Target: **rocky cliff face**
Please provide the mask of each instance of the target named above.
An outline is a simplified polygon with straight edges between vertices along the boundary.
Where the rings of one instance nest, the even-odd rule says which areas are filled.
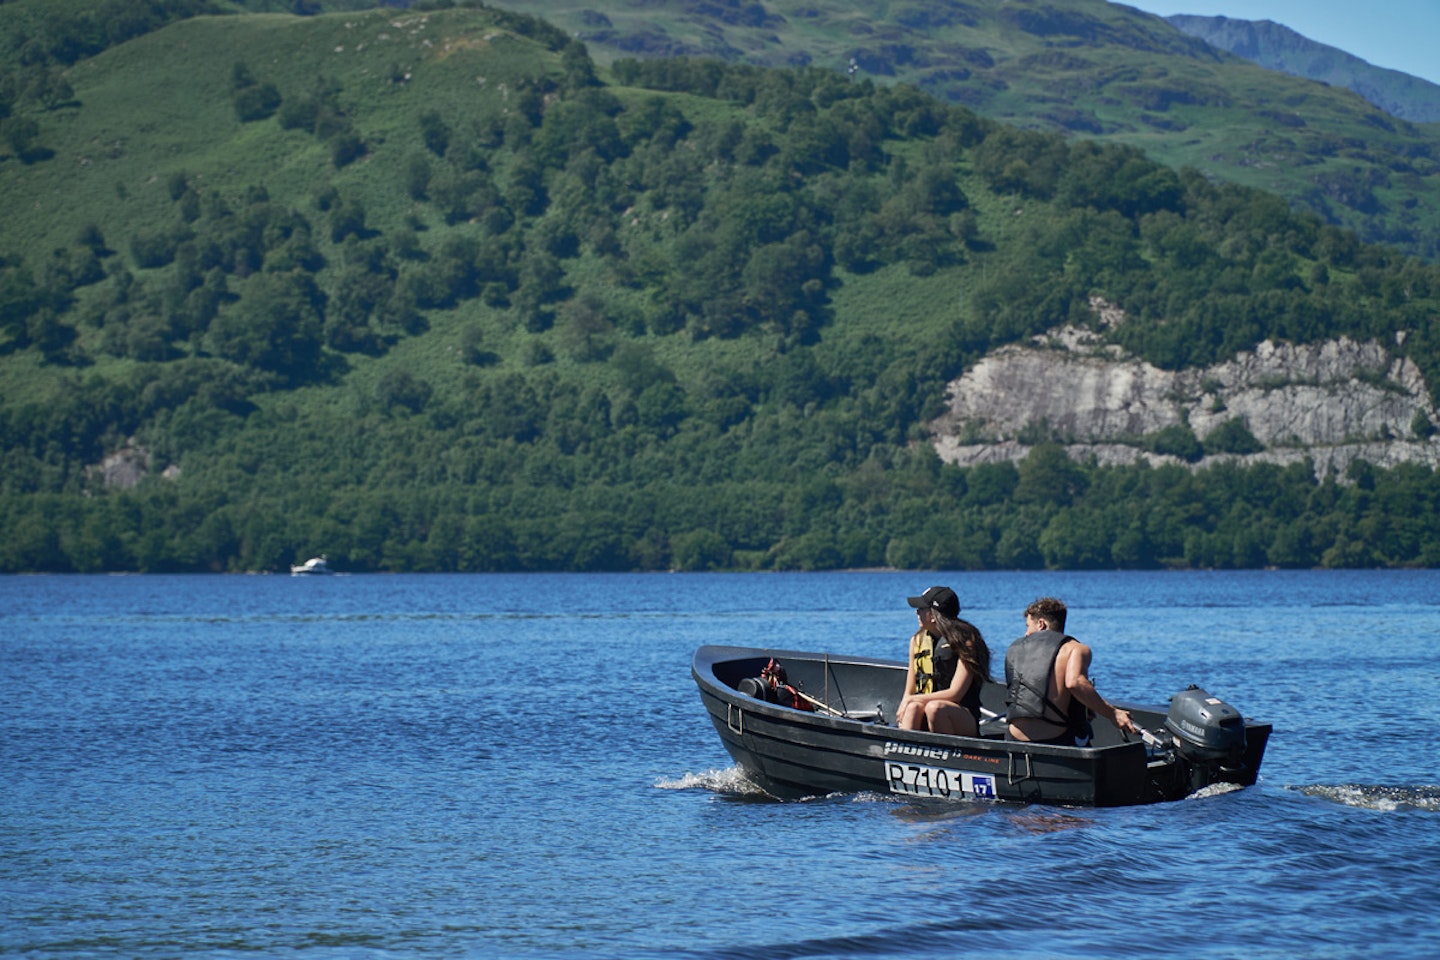
[[[1155,463],[1184,461],[1178,456],[1150,451],[1161,431],[1186,425],[1202,443],[1223,426],[1233,431],[1237,420],[1263,448],[1257,452],[1212,454],[1195,461],[1197,467],[1223,460],[1288,464],[1312,457],[1318,474],[1333,470],[1342,477],[1352,460],[1363,459],[1380,468],[1408,462],[1440,466],[1440,437],[1431,437],[1439,419],[1420,372],[1413,363],[1375,342],[1359,343],[1344,339],[1313,345],[1265,343],[1255,350],[1213,367],[1175,372],[1162,370],[1105,345],[1091,332],[1066,327],[1029,344],[1001,347],[948,386],[948,411],[930,424],[933,445],[944,461],[963,465],[1024,458],[1030,443],[1048,439],[1063,443],[1072,458],[1119,465],[1141,459]]]

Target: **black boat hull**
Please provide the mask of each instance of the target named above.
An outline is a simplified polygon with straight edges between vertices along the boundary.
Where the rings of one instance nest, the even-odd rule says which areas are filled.
[[[1254,784],[1271,726],[1246,720],[1243,763],[1198,762],[1175,748],[1174,742],[1128,740],[1114,727],[1097,720],[1095,746],[1083,748],[1025,744],[1003,740],[1003,723],[983,725],[980,737],[969,738],[898,729],[891,722],[905,681],[905,664],[896,661],[766,649],[708,646],[698,649],[691,667],[701,698],[725,749],[755,784],[779,799],[868,791],[934,799],[981,799],[1083,806],[1120,806],[1177,799],[1214,783]],[[788,682],[802,693],[814,711],[794,708],[741,692],[742,681],[758,677],[772,657],[786,669]],[[1138,725],[1163,736],[1166,709],[1123,704]],[[1004,712],[1004,687],[987,683],[981,698],[988,711]]]

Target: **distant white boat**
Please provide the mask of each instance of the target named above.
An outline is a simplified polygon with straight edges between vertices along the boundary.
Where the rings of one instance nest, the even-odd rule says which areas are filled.
[[[298,565],[291,564],[290,568],[292,575],[313,575],[328,574],[332,572],[325,557],[321,556],[311,558],[303,563]]]

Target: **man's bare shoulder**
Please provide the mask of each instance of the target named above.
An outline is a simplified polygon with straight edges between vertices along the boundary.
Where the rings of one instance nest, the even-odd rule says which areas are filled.
[[[1090,658],[1092,651],[1088,646],[1075,638],[1067,636],[1059,649],[1057,656],[1057,662],[1067,662],[1071,659],[1078,657],[1085,661]]]

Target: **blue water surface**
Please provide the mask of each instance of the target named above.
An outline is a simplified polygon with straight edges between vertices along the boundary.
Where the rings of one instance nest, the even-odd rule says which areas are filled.
[[[0,578],[0,954],[42,957],[735,957],[1349,957],[1440,955],[1440,654],[1440,571],[1239,573],[582,575]],[[776,803],[747,785],[722,749],[688,674],[693,649],[708,642],[900,657],[915,619],[904,598],[934,583],[950,583],[998,656],[1023,629],[1023,605],[1046,593],[1070,602],[1070,631],[1093,646],[1096,683],[1109,698],[1157,703],[1192,682],[1275,727],[1259,784],[1152,806],[1101,810],[985,803],[921,804],[873,794]]]

